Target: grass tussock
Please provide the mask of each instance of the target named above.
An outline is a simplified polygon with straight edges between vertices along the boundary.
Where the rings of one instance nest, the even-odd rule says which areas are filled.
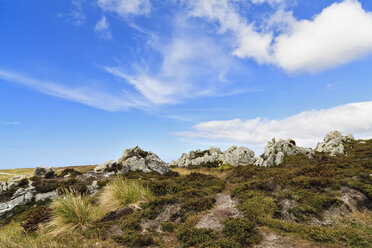
[[[154,198],[153,194],[149,188],[141,183],[136,181],[132,181],[122,177],[118,177],[112,181],[105,186],[101,195],[100,196],[100,207],[104,210],[108,210],[105,212],[116,210],[122,207],[129,205],[138,203],[138,202],[150,200]]]
[[[85,230],[89,228],[92,224],[102,216],[101,211],[97,207],[93,205],[90,198],[86,196],[78,194],[72,190],[65,190],[64,194],[55,200],[52,204],[53,214],[54,216],[50,224],[54,229],[54,233],[58,234],[64,232],[68,231],[72,232],[78,230]]]

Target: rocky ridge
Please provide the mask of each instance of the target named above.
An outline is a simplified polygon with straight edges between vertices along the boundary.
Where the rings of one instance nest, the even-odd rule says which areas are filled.
[[[267,167],[277,166],[283,163],[285,155],[294,155],[303,154],[310,158],[312,158],[315,152],[321,152],[329,154],[332,156],[344,154],[344,147],[343,142],[350,142],[355,138],[350,134],[343,136],[339,131],[334,131],[327,134],[324,139],[324,142],[318,143],[316,149],[306,148],[297,146],[295,141],[291,139],[284,140],[282,139],[276,141],[274,137],[266,146],[263,154],[258,157],[255,157],[255,153],[248,148],[243,146],[239,147],[233,146],[223,152],[221,152],[219,148],[212,147],[208,150],[202,151],[201,150],[191,151],[187,154],[184,152],[180,158],[170,163],[173,166],[183,167],[204,166],[209,167],[225,165],[238,166],[244,166],[251,165]]]
[[[292,155],[303,154],[312,159],[314,152],[321,152],[329,154],[333,156],[344,154],[344,142],[349,142],[354,139],[352,135],[343,136],[339,131],[333,131],[326,135],[323,142],[318,143],[316,149],[298,147],[295,141],[290,139],[277,141],[274,139],[268,143],[263,154],[256,158],[254,152],[248,148],[243,146],[239,147],[233,146],[223,152],[218,148],[212,147],[208,150],[202,151],[201,150],[191,151],[187,154],[185,153],[178,159],[168,164],[163,161],[155,154],[149,151],[145,151],[138,147],[126,149],[121,157],[117,161],[113,160],[109,160],[102,164],[97,166],[91,171],[79,177],[80,182],[89,182],[85,187],[90,194],[95,194],[98,190],[97,180],[119,174],[125,174],[131,171],[138,171],[146,173],[155,172],[161,174],[170,171],[169,165],[184,167],[202,166],[211,167],[215,167],[224,165],[239,166],[253,165],[267,167],[280,165],[283,162],[286,155]],[[0,217],[10,213],[19,206],[35,201],[39,201],[47,199],[51,199],[57,195],[57,189],[45,190],[39,193],[34,186],[36,178],[41,178],[44,180],[55,178],[56,174],[52,168],[36,167],[33,179],[28,179],[24,176],[16,176],[8,180],[6,183],[0,181]],[[57,179],[62,182],[70,177],[69,173],[62,179]]]

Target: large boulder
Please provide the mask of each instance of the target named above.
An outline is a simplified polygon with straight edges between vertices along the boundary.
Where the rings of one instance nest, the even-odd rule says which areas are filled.
[[[122,166],[121,173],[125,173],[129,171],[133,171],[152,172],[157,172],[163,174],[169,171],[168,165],[155,154],[149,151],[144,151],[137,146],[133,148],[127,149],[124,152],[123,156],[119,159],[117,163]]]
[[[244,166],[254,164],[255,160],[255,155],[254,151],[251,150],[246,147],[241,146],[241,147],[232,146],[223,152],[220,156],[220,157],[223,162],[223,164],[229,164],[233,166]]]
[[[334,156],[344,154],[344,147],[343,143],[346,142],[350,142],[354,139],[353,135],[349,134],[345,136],[343,136],[340,132],[336,131],[333,131],[325,135],[324,142],[319,142],[315,150],[317,152],[321,152],[330,154],[330,156]]]
[[[112,168],[114,168],[117,164],[117,162],[113,160],[109,160],[103,163],[104,164],[99,165],[94,168],[94,172],[99,172],[108,171]]]
[[[56,176],[55,172],[52,168],[40,167],[36,167],[34,172],[34,176],[37,177],[41,177],[52,178]]]
[[[253,165],[267,167],[275,166],[279,165],[284,162],[284,155],[292,155],[303,154],[312,159],[314,152],[311,148],[303,148],[297,146],[295,141],[291,139],[285,140],[279,139],[281,140],[277,141],[273,138],[271,142],[269,141],[265,148],[265,152],[259,157],[258,157]]]
[[[169,163],[172,165],[183,167],[202,166],[211,167],[229,164],[233,166],[243,166],[253,164],[255,160],[254,156],[254,152],[249,149],[245,147],[239,147],[233,146],[222,152],[221,152],[219,148],[212,147],[208,150],[200,151],[202,150],[191,151],[187,154],[185,153],[178,159]]]

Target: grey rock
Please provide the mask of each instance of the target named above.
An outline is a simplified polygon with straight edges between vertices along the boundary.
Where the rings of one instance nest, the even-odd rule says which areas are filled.
[[[122,170],[121,172],[125,174],[129,171],[139,171],[147,173],[150,172],[157,172],[163,174],[169,171],[168,165],[155,154],[151,152],[147,151],[143,151],[139,146],[133,148],[125,150],[123,156],[118,160],[118,164],[122,164]]]
[[[4,216],[3,215],[13,211],[16,207],[23,205],[31,201],[33,197],[34,187],[30,186],[26,188],[21,188],[16,191],[12,197],[10,201],[4,203],[0,203],[0,216]]]
[[[268,167],[275,166],[279,165],[284,162],[285,155],[292,155],[303,154],[312,159],[314,152],[312,149],[299,147],[297,146],[295,141],[291,139],[285,140],[279,139],[281,140],[277,141],[273,138],[271,142],[269,141],[266,147],[264,153],[260,157],[256,159],[254,165],[259,166]]]
[[[325,135],[324,142],[319,142],[315,150],[317,152],[321,152],[330,154],[330,156],[334,156],[344,154],[344,147],[343,143],[346,142],[350,142],[354,139],[353,135],[349,134],[345,136],[343,136],[340,132],[336,131],[333,131]]]
[[[106,171],[111,168],[115,166],[117,163],[117,162],[113,160],[109,160],[107,161],[102,164],[95,167],[94,170],[96,172],[101,172]]]
[[[99,188],[98,183],[97,181],[93,181],[91,185],[87,185],[89,186],[87,187],[90,194],[95,194],[97,193]]]
[[[16,176],[15,176],[9,179],[6,184],[6,189],[10,189],[18,186],[19,182],[27,177],[24,175],[18,175]]]
[[[45,201],[47,199],[51,199],[55,198],[58,194],[57,195],[57,191],[50,191],[52,192],[43,193],[39,193],[35,195],[35,199],[36,203],[38,201]]]
[[[185,153],[178,159],[169,164],[174,165],[181,167],[200,166],[213,164],[216,165],[224,165],[228,164],[234,166],[244,166],[252,164],[255,162],[254,152],[246,147],[241,146],[241,147],[232,146],[223,152],[218,148],[212,147],[208,150],[202,151],[201,150],[191,151],[187,154]]]

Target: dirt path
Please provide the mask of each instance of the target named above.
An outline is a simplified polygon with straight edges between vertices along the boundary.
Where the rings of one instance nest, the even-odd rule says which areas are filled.
[[[241,213],[237,210],[236,206],[236,202],[231,198],[229,189],[228,189],[216,195],[216,200],[215,207],[207,214],[202,217],[196,225],[196,228],[210,228],[217,231],[221,231],[223,227],[223,222],[229,218],[235,218],[241,216]]]

